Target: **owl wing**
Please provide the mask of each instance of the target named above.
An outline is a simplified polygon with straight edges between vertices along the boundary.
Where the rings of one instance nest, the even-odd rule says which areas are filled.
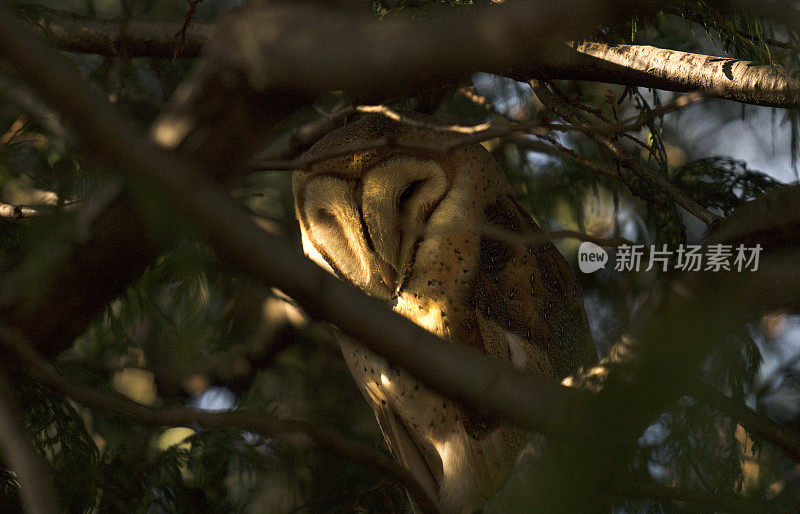
[[[470,294],[470,303],[480,327],[485,351],[505,360],[505,353],[513,365],[561,379],[576,372],[580,367],[592,365],[598,358],[588,330],[588,326],[579,286],[565,259],[551,243],[536,240],[535,236],[542,232],[525,211],[511,195],[500,197],[485,210],[487,221],[510,236],[501,239],[489,234],[481,235],[477,268],[473,277]],[[505,333],[502,337],[496,333],[495,324]]]
[[[588,332],[588,326],[579,288],[565,259],[552,244],[529,244],[530,235],[541,231],[527,213],[512,196],[501,197],[486,209],[487,220],[506,232],[520,236],[500,240],[489,235],[481,236],[477,270],[473,276],[469,301],[474,314],[480,341],[486,354],[515,367],[560,379],[596,361],[596,352]],[[494,493],[500,485],[497,478],[506,476],[527,439],[525,433],[516,428],[468,415],[464,424],[468,437],[467,447],[474,466],[479,491],[486,497]]]

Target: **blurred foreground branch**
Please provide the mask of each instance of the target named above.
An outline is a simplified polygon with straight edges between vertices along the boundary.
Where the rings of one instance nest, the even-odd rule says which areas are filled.
[[[170,59],[177,57],[197,57],[204,43],[211,39],[214,31],[214,25],[195,21],[187,26],[182,41],[174,37],[182,28],[178,22],[133,19],[125,21],[125,35],[120,32],[121,24],[119,20],[109,20],[94,18],[84,18],[68,13],[51,10],[46,8],[26,6],[16,11],[59,49],[70,52],[96,54],[112,57],[146,57]],[[176,49],[181,50],[176,56]]]

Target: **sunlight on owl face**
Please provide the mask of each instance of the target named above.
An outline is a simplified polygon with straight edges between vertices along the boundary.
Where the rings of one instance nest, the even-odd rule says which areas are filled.
[[[413,263],[416,248],[423,237],[428,219],[448,190],[448,178],[441,166],[434,161],[405,156],[391,158],[376,164],[358,174],[359,165],[351,168],[351,173],[313,173],[296,180],[297,207],[303,234],[304,248],[309,257],[323,267],[347,279],[376,296],[386,299],[396,297]]]

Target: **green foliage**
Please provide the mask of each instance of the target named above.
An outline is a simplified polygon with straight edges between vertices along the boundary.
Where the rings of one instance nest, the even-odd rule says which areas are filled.
[[[186,439],[181,444],[172,446],[160,454],[155,462],[141,475],[142,494],[135,512],[174,512],[183,511],[242,512],[253,497],[263,478],[265,467],[292,467],[287,455],[281,455],[282,450],[276,450],[274,442],[233,429],[200,432]]]
[[[694,0],[678,0],[670,2],[669,7],[664,11],[680,16],[689,21],[700,24],[712,40],[718,38],[726,52],[738,58],[769,64],[781,64],[774,52],[772,40],[769,33],[772,29],[769,23],[755,15],[747,13],[734,2],[710,2]],[[790,43],[797,41],[795,34],[789,31]]]
[[[715,210],[726,216],[744,201],[750,200],[781,184],[778,181],[761,172],[749,169],[744,162],[724,157],[713,157],[697,160],[689,163],[676,170],[672,182],[685,191],[704,207]]]
[[[37,381],[24,375],[20,375],[14,380],[19,403],[22,407],[23,422],[37,451],[47,458],[53,471],[57,490],[62,505],[70,512],[88,512],[94,507],[97,488],[100,482],[99,452],[80,415],[71,404]],[[19,503],[19,486],[13,473],[5,470],[0,473],[0,505],[14,505]]]
[[[708,494],[726,494],[730,496],[742,489],[743,479],[740,448],[736,436],[736,425],[718,412],[690,398],[683,398],[676,407],[662,414],[647,430],[639,442],[640,449],[629,471],[637,483],[652,484],[668,484],[682,490],[704,492]],[[622,503],[636,512],[672,512],[678,510],[669,502],[625,499]]]

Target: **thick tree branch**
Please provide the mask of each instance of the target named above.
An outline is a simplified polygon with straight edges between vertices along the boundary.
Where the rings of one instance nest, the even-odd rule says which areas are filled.
[[[175,57],[198,57],[204,43],[211,39],[215,25],[193,21],[186,29],[183,41],[174,37],[182,29],[181,22],[130,19],[125,22],[125,35],[120,32],[120,20],[89,19],[40,7],[16,10],[59,49],[71,52],[97,54],[112,57],[147,57],[171,59]],[[176,56],[176,49],[181,51]]]
[[[560,58],[554,62],[543,61],[536,63],[541,72],[549,78],[596,81],[617,84],[647,87],[671,91],[701,91],[707,96],[727,99],[749,104],[785,108],[800,108],[800,75],[795,69],[777,66],[771,66],[735,59],[690,53],[639,45],[611,45],[589,42],[569,43],[570,52],[560,54]]]
[[[472,21],[449,27],[444,33],[438,32],[445,23],[437,23],[420,39],[419,24],[395,20],[382,22],[335,13],[315,14],[312,21],[296,6],[289,11],[272,7],[256,9],[257,18],[230,28],[261,38],[273,36],[255,28],[257,23],[266,23],[280,32],[271,43],[259,46],[258,62],[277,63],[279,68],[290,59],[304,66],[285,70],[292,75],[280,80],[293,83],[316,84],[328,89],[362,90],[363,85],[349,81],[348,85],[331,83],[331,77],[366,77],[370,72],[363,63],[382,73],[385,84],[394,84],[407,71],[379,62],[371,48],[384,48],[386,58],[409,65],[408,70],[411,74],[426,60],[424,51],[430,51],[428,59],[443,62],[447,53],[447,70],[462,67],[447,47],[435,44],[437,39],[449,39],[457,29],[478,34],[475,42],[460,55],[460,60],[486,61],[482,54],[496,47],[496,35],[489,42],[484,35],[488,30],[513,31],[522,35],[500,46],[501,54],[494,65],[479,64],[471,70],[506,72],[520,80],[527,80],[538,72],[552,78],[602,82],[655,88],[670,91],[702,91],[706,96],[723,98],[749,104],[786,108],[800,108],[800,79],[795,70],[738,60],[639,45],[611,45],[589,42],[580,42],[558,45],[550,52],[531,56],[522,41],[534,34],[536,24],[514,26],[491,19],[483,23]],[[133,20],[127,21],[125,38],[120,35],[120,23],[113,20],[82,19],[69,14],[38,8],[25,10],[25,17],[62,50],[116,56],[122,55],[172,58],[180,43],[174,36],[181,26],[173,22]],[[189,25],[180,57],[198,57],[203,44],[210,40],[214,32],[214,25],[195,21]],[[334,46],[321,42],[300,47],[293,42],[281,43],[290,32],[293,38],[305,33],[304,27],[321,27],[321,32],[312,36],[318,40],[330,33],[330,41],[341,42]],[[349,45],[336,32],[351,29],[362,36],[362,46]],[[427,50],[410,49],[403,41],[419,41]],[[393,40],[377,34],[374,29],[391,32]],[[320,61],[321,53],[330,53],[329,62]],[[416,59],[403,54],[413,53],[420,57]]]

